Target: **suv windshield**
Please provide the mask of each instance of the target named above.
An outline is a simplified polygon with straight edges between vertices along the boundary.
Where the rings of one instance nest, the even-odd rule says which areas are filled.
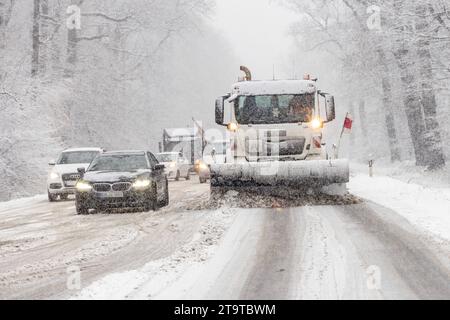
[[[132,155],[126,154],[122,155],[103,155],[95,158],[89,167],[87,171],[134,171],[140,169],[148,169],[149,167],[145,155],[141,154],[134,154]]]
[[[204,153],[204,155],[212,155],[213,153],[219,155],[225,155],[226,153],[227,142],[215,142],[213,143],[208,143],[205,148]]]
[[[175,154],[156,154],[156,157],[159,162],[169,162],[176,161],[177,159],[177,155]]]
[[[314,108],[314,94],[298,94],[296,95],[269,95],[247,96],[242,96],[238,98],[235,107],[235,113],[237,122],[241,124],[265,124],[288,123],[308,122],[312,120]]]
[[[79,151],[75,152],[76,151],[72,152],[63,152],[60,156],[57,162],[57,164],[75,164],[80,163],[78,164],[90,163],[99,153],[99,151],[82,151],[84,152]]]

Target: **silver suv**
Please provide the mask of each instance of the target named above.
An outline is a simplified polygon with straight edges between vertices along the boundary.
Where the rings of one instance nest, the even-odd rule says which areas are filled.
[[[98,154],[103,152],[103,149],[99,148],[73,148],[65,150],[61,153],[56,161],[52,160],[48,164],[53,168],[49,171],[47,182],[48,200],[51,202],[57,201],[58,195],[61,200],[66,200],[70,194],[75,194],[75,185],[80,176],[77,169],[82,167],[87,168],[92,161]]]

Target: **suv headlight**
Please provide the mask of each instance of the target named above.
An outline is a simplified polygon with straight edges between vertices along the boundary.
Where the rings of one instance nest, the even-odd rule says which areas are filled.
[[[57,179],[59,178],[59,174],[57,172],[52,171],[49,175],[50,179]]]
[[[83,192],[91,191],[92,189],[92,188],[91,184],[85,181],[80,180],[80,181],[77,182],[76,187],[77,190]]]
[[[149,178],[148,180],[147,178],[145,179],[140,179],[136,180],[133,184],[133,188],[138,189],[144,189],[150,186],[151,182]]]

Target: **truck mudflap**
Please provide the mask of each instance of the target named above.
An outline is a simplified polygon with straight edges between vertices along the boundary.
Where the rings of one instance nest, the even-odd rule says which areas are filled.
[[[347,159],[334,159],[332,160],[314,160],[292,161],[254,162],[215,164],[210,166],[211,172],[211,187],[230,186],[290,186],[297,187],[326,186],[332,184],[341,184],[349,182],[349,164]]]

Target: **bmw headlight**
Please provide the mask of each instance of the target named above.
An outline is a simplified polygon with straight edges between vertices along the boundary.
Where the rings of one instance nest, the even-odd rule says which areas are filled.
[[[93,189],[90,183],[86,182],[87,181],[79,180],[76,185],[76,189],[81,192],[87,192]]]
[[[133,184],[133,188],[138,189],[144,189],[150,186],[151,182],[149,179],[137,179]]]

